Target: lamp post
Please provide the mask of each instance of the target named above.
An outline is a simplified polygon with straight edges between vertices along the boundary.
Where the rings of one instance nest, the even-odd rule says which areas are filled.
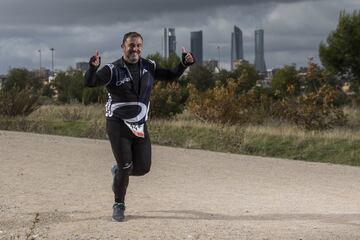
[[[217,46],[218,54],[218,67],[220,70],[220,46]]]
[[[38,50],[39,54],[39,76],[41,77],[42,74],[41,73],[42,64],[41,55],[41,49]]]
[[[54,51],[55,49],[54,48],[50,48],[50,50],[52,53],[52,74],[54,77]]]

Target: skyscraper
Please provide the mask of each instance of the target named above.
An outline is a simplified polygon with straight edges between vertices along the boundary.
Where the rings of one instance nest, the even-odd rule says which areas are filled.
[[[176,54],[176,43],[175,28],[164,28],[163,43],[163,56],[164,58],[168,58],[172,52]]]
[[[203,63],[203,42],[202,31],[198,31],[194,32],[191,32],[190,40],[191,44],[191,51],[194,55],[197,63],[200,65],[204,64]]]
[[[234,26],[234,32],[232,32],[231,37],[231,70],[235,69],[234,68],[234,62],[237,60],[243,59],[243,44],[242,31],[236,26]]]
[[[163,44],[162,48],[163,52],[163,56],[164,58],[168,58],[169,54],[168,53],[168,32],[167,28],[164,28],[163,39],[162,44]]]
[[[173,53],[176,54],[176,43],[175,28],[169,28],[168,30],[169,46],[169,55]]]
[[[255,67],[257,71],[262,73],[266,72],[266,66],[264,56],[264,30],[262,29],[257,29],[259,30],[255,30]]]

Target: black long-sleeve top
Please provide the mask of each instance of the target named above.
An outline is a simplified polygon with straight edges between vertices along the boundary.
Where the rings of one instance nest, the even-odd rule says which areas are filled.
[[[86,72],[85,77],[85,86],[90,87],[95,87],[99,86],[106,85],[111,81],[111,69],[106,65],[98,71],[96,68],[92,67]],[[161,80],[171,80],[179,78],[187,68],[184,64],[180,62],[177,67],[173,68],[174,69],[163,68],[155,62],[151,60],[149,60],[154,64],[154,79]],[[139,92],[140,87],[141,83],[140,78],[141,77],[140,70],[140,61],[134,64],[128,63],[122,58],[112,64],[122,66],[128,69],[130,73],[130,77],[132,81],[133,88],[135,88],[136,92]],[[145,61],[150,61],[144,59],[141,60]]]
[[[128,121],[130,118],[132,122],[143,123],[146,119],[147,113],[145,117],[143,112],[148,110],[151,91],[155,79],[162,80],[171,80],[180,77],[186,69],[185,65],[181,63],[173,69],[162,68],[154,61],[141,58],[137,64],[129,64],[122,58],[112,63],[106,65],[98,71],[93,67],[87,71],[84,78],[85,86],[92,87],[105,85],[108,92],[108,101],[106,105],[106,116],[109,118],[119,118]]]

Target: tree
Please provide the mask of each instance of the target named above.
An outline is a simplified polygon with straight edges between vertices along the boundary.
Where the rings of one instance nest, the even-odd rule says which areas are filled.
[[[72,70],[74,71],[63,72],[58,74],[55,79],[53,83],[58,93],[58,100],[63,103],[70,103],[73,101],[81,102],[82,101],[84,85],[83,82],[83,75],[81,71]]]
[[[214,72],[209,69],[208,67],[196,64],[192,66],[191,66],[189,71],[187,77],[188,82],[192,84],[200,91],[205,91],[214,86]]]
[[[347,13],[344,11],[340,12],[339,21],[336,30],[331,32],[328,37],[326,43],[321,42],[320,44],[319,51],[320,59],[324,67],[331,72],[336,74],[340,77],[351,82],[359,87],[360,81],[360,11],[355,10],[351,13]]]
[[[14,68],[9,71],[8,77],[0,91],[0,115],[15,116],[19,115],[26,116],[37,109],[40,105],[39,100],[41,94],[41,90],[43,86],[42,81],[31,72],[25,69]]]
[[[300,83],[297,70],[296,71],[295,65],[285,65],[284,67],[276,71],[272,79],[271,85],[274,92],[276,96],[281,97],[295,95],[299,94],[300,90]]]
[[[288,121],[293,123],[300,127],[310,130],[319,130],[331,128],[335,126],[340,126],[345,124],[347,120],[345,115],[341,106],[345,103],[345,99],[340,88],[336,85],[331,76],[323,69],[309,59],[308,65],[306,69],[306,75],[302,80],[304,88],[300,95],[294,96],[289,95],[285,96],[280,100],[274,103],[272,107],[272,113],[273,117],[278,117],[279,119]]]
[[[217,83],[221,85],[225,85],[229,80],[230,78],[231,80],[231,72],[228,71],[224,69],[222,69],[217,73],[215,74],[214,78],[215,78]]]
[[[303,95],[315,94],[319,94],[320,90],[325,86],[334,91],[334,98],[333,105],[338,106],[344,105],[347,101],[346,96],[343,92],[340,87],[341,83],[330,73],[324,69],[320,67],[315,63],[314,63],[312,58],[310,58],[307,66],[306,75],[303,79],[304,88],[303,91]]]
[[[169,58],[165,59],[167,58],[162,57],[159,53],[154,53],[156,54],[151,54],[146,57],[148,59],[150,59],[156,61],[161,67],[166,68],[173,68],[177,66],[180,62],[180,58],[174,53],[171,53],[169,57]]]
[[[84,88],[82,94],[82,103],[86,105],[94,103],[105,103],[106,101],[106,95],[107,97],[106,91],[104,87],[98,87],[94,88]]]
[[[19,91],[24,89],[26,88],[30,88],[34,90],[35,91],[42,89],[43,85],[43,84],[40,78],[35,75],[35,73],[31,72],[26,69],[20,68],[14,68],[10,70],[8,74],[8,78],[4,84],[3,88],[6,90],[9,89],[17,88]]]
[[[186,101],[188,97],[188,93],[187,88],[182,86],[177,82],[164,82],[158,81],[154,86],[151,96],[150,101],[151,101],[150,108],[150,116],[157,118],[166,118],[174,116],[179,113],[183,111]]]
[[[238,86],[237,93],[244,93],[248,91],[253,88],[256,84],[256,82],[259,78],[259,77],[254,66],[255,65],[245,62],[236,67],[234,71],[230,73],[230,78],[235,79],[239,82]]]

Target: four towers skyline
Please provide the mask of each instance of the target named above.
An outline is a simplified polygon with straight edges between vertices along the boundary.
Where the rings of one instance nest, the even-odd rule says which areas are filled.
[[[245,60],[244,58],[243,35],[241,29],[235,25],[231,34],[231,46],[230,67],[233,71],[236,62],[243,60]],[[254,41],[255,43],[255,58],[254,63],[255,67],[258,72],[267,72],[264,55],[264,29],[258,29],[254,31],[255,35]],[[199,31],[195,31],[190,33],[190,50],[194,55],[196,59],[198,64],[203,64],[203,35],[201,30]],[[176,43],[175,28],[164,28],[163,47],[163,57],[168,58],[171,53],[176,53]],[[220,57],[219,59],[219,65],[220,63]]]

